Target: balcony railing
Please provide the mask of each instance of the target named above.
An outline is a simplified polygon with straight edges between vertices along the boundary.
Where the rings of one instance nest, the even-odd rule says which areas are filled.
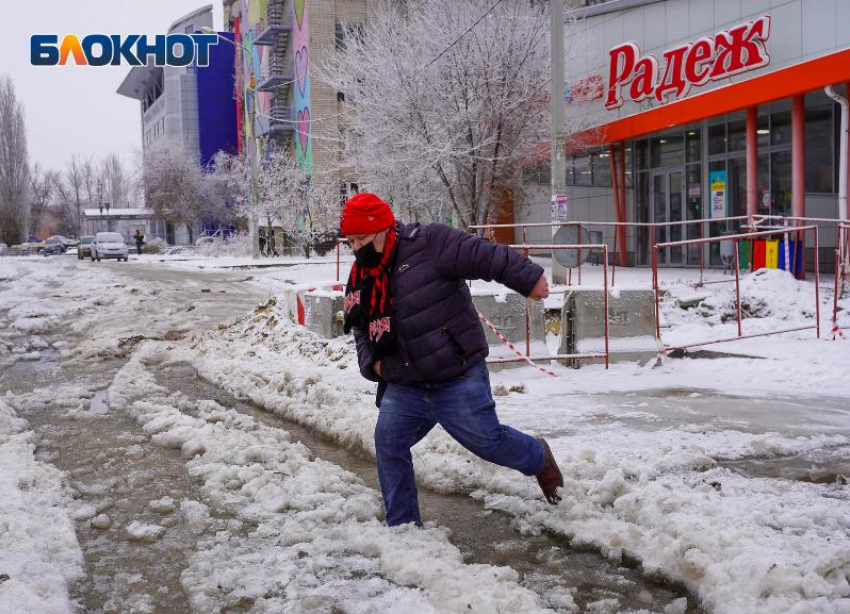
[[[268,116],[257,116],[255,124],[255,133],[257,136],[274,135],[285,133],[290,133],[294,131],[294,126],[291,108],[285,105],[279,104],[274,104],[269,112]]]
[[[265,29],[257,34],[254,40],[254,44],[261,45],[273,45],[279,42],[279,34],[284,34],[287,41],[292,28],[292,22],[291,7],[288,1],[282,0],[269,0],[268,9],[265,22]]]
[[[272,92],[278,94],[277,90],[284,84],[291,83],[294,79],[292,67],[283,65],[283,63],[270,65],[267,74],[262,76],[257,86],[258,90],[264,92]]]

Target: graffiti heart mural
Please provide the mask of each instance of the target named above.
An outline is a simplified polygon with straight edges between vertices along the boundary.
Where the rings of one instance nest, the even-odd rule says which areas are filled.
[[[296,87],[294,92],[297,136],[296,141],[296,158],[300,167],[306,174],[311,175],[313,170],[311,117],[310,112],[310,80],[309,29],[308,0],[296,0],[292,3],[293,9],[293,43],[295,51],[294,58],[294,75],[296,82]]]

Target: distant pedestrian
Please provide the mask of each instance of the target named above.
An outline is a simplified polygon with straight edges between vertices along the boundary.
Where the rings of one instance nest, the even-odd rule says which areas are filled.
[[[341,233],[348,238],[356,259],[350,272],[344,298],[344,332],[354,331],[361,375],[379,384],[377,401],[379,412],[375,432],[378,473],[389,526],[413,522],[422,525],[410,449],[438,423],[459,443],[482,459],[535,476],[548,502],[555,504],[561,499],[556,490],[564,485],[562,475],[546,442],[501,424],[496,414],[486,362],[489,347],[465,279],[495,280],[532,299],[545,299],[549,293],[543,268],[509,248],[441,224],[405,225],[396,221],[390,207],[374,194],[358,194],[346,202],[341,217]]]
[[[144,242],[145,242],[145,235],[141,233],[142,232],[137,228],[133,237],[135,241],[137,251],[137,255],[141,255]]]
[[[268,241],[268,255],[276,257],[280,256],[276,248],[275,232],[273,227],[269,226],[268,233],[269,240]]]
[[[265,228],[259,226],[258,232],[259,250],[260,256],[267,256],[266,245],[267,247],[267,241]]]

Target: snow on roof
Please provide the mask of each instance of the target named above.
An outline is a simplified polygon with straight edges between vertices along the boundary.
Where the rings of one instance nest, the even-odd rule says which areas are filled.
[[[102,212],[99,208],[88,209],[84,209],[84,217],[155,217],[155,213],[151,210],[139,208],[112,208],[108,210],[104,208]]]

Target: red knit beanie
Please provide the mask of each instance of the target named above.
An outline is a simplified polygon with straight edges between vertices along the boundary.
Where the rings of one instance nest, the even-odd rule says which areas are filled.
[[[389,228],[395,221],[393,213],[389,205],[375,194],[367,193],[362,193],[354,196],[346,202],[341,214],[341,231],[344,236],[378,233]]]

